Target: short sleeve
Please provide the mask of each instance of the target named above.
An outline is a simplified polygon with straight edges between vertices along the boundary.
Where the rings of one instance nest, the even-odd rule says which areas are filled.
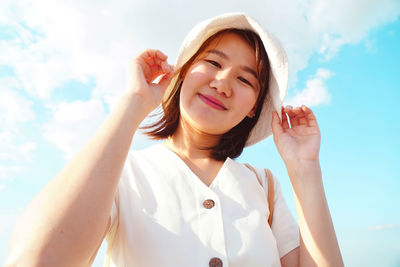
[[[118,211],[117,207],[118,206],[116,205],[120,203],[117,203],[118,199],[118,189],[117,192],[115,194],[113,201],[111,210],[110,214],[111,220],[111,225],[113,225],[113,222],[117,219],[117,215]]]
[[[116,191],[114,195],[112,206],[111,210],[109,215],[111,219],[111,224],[105,238],[107,242],[107,249],[104,263],[104,267],[112,266],[112,256],[113,252],[114,244],[118,238],[117,237],[119,231],[120,219],[120,198],[121,193],[120,192],[123,187],[124,180],[128,177],[127,170],[128,169],[130,152],[129,152],[122,171],[120,176]]]
[[[278,180],[273,174],[274,186],[274,207],[272,223],[271,229],[275,237],[280,258],[281,258],[294,249],[300,245],[299,227],[287,205],[281,190],[281,186]],[[266,180],[267,179],[264,170],[263,172],[263,181],[262,181],[264,190],[267,197],[268,197],[268,184]]]
[[[127,174],[127,170],[129,162],[128,160],[130,153],[131,152],[129,152],[122,171],[120,176],[116,191],[114,195],[112,206],[111,210],[109,215],[111,219],[111,224],[108,231],[106,235],[106,239],[108,244],[111,245],[119,226],[120,200],[120,189],[121,185],[124,181],[124,177],[126,178]]]
[[[117,188],[113,201],[111,210],[110,214],[111,222],[109,229],[106,235],[106,239],[109,244],[113,239],[119,223],[119,199],[119,192],[118,188]]]
[[[281,190],[281,186],[278,180],[277,180],[273,174],[274,182],[274,189],[275,194],[274,201],[274,208],[272,224],[271,228],[277,241],[277,244],[280,258],[281,258],[294,249],[300,245],[299,228],[297,223],[288,207]]]

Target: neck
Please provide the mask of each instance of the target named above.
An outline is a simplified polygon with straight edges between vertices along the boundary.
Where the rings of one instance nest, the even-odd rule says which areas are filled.
[[[211,147],[217,145],[222,135],[213,135],[205,133],[191,127],[181,118],[177,129],[175,133],[170,137],[166,140],[165,145],[182,157],[186,158],[190,160],[213,160],[211,157]]]

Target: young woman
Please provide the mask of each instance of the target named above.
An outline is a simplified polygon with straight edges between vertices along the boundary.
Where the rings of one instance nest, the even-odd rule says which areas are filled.
[[[86,266],[91,264],[104,237],[108,240],[107,266],[119,266],[343,266],[342,260],[324,191],[319,160],[320,133],[314,113],[307,107],[281,107],[287,84],[287,63],[285,54],[279,43],[258,24],[245,14],[224,14],[197,25],[185,39],[179,53],[175,68],[167,63],[167,56],[158,50],[146,50],[131,62],[128,69],[127,91],[109,117],[93,138],[30,203],[19,220],[13,234],[6,266]],[[279,183],[274,177],[268,189],[268,176],[260,169],[252,170],[233,159],[240,155],[244,147],[258,142],[271,134],[287,169],[295,195],[298,225],[290,213],[281,194]],[[165,142],[140,151],[128,151],[135,131],[146,116],[161,103],[164,113],[159,121],[147,128],[150,136]],[[272,204],[267,201],[272,188],[274,197]],[[159,83],[152,82],[160,76]],[[267,222],[271,214],[272,223]]]

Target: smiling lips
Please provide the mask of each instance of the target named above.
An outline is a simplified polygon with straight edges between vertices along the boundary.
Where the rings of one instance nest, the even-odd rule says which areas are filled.
[[[222,102],[208,95],[205,95],[199,94],[200,99],[208,105],[216,109],[221,110],[227,110],[227,109],[223,104]]]

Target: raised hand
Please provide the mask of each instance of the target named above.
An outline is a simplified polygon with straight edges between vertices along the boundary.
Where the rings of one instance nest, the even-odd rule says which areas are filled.
[[[159,105],[166,89],[172,78],[174,73],[173,67],[167,63],[167,56],[158,50],[152,49],[147,49],[139,54],[139,55],[130,62],[127,72],[127,90],[129,94],[131,93],[140,96],[148,110],[150,112]],[[160,80],[156,83],[153,82],[158,76],[162,76]]]
[[[319,161],[319,155],[321,136],[315,115],[313,113],[309,108],[304,105],[294,108],[291,106],[282,107],[282,120],[281,122],[276,112],[273,112],[273,118],[271,124],[275,143],[280,154],[286,165],[297,168],[303,163],[309,161]],[[289,117],[291,127],[289,127],[288,118],[287,120],[286,113]]]

